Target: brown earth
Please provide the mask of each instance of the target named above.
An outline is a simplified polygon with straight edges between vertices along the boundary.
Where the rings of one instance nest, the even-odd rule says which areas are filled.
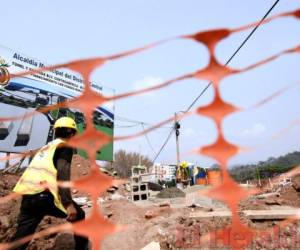
[[[107,250],[115,249],[134,250],[140,249],[152,241],[160,242],[161,249],[189,249],[199,239],[210,231],[215,231],[222,228],[227,225],[230,225],[230,219],[222,219],[218,218],[206,219],[189,218],[189,213],[202,208],[186,208],[188,207],[175,208],[168,206],[160,207],[159,204],[155,205],[140,205],[130,202],[127,198],[128,194],[123,185],[116,191],[122,198],[114,200],[113,195],[109,193],[105,193],[102,198],[101,208],[104,215],[113,223],[126,226],[126,230],[114,234],[104,240],[102,244],[102,249]],[[299,194],[293,186],[285,188],[280,194],[280,197],[273,197],[262,199],[250,198],[241,202],[240,209],[268,209],[270,204],[279,203],[283,205],[295,206],[300,207]],[[12,200],[5,203],[0,203],[0,243],[8,242],[14,234],[16,227],[16,220],[19,210],[20,200]],[[28,249],[31,250],[48,250],[52,249],[59,250],[69,250],[73,249],[73,240],[72,235],[65,233],[61,233],[57,235],[52,235],[32,241]],[[3,197],[9,194],[20,176],[0,173],[0,196]],[[89,173],[89,163],[79,156],[75,156],[72,165],[72,180],[76,179]],[[295,234],[299,235],[300,231],[300,223],[296,222],[289,222],[280,232],[280,236],[285,240],[292,242],[295,238]],[[247,225],[254,228],[265,229],[280,225],[279,221],[253,222],[242,218],[242,221]],[[37,230],[42,230],[61,223],[65,223],[65,220],[52,217],[45,217],[39,226]],[[274,244],[265,244],[267,243],[256,238],[249,249],[281,249],[279,248],[274,248]],[[85,195],[82,191],[72,193],[76,198]],[[91,207],[85,207],[87,214],[91,211]],[[203,244],[195,249],[211,249],[213,248],[202,248]],[[217,247],[215,245],[213,249],[225,249],[224,247]],[[151,215],[146,218],[147,213]],[[296,243],[289,244],[295,246]],[[288,247],[283,249],[292,249]]]

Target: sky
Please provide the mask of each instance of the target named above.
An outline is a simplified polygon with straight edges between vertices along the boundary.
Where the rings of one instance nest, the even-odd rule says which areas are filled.
[[[167,0],[95,1],[30,0],[22,1],[11,0],[1,2],[2,34],[0,44],[50,64],[55,64],[83,58],[109,55],[128,50],[171,37],[217,28],[236,28],[260,20],[276,0],[212,0],[208,1],[198,0],[181,1],[177,0]],[[274,139],[272,135],[277,134],[300,116],[300,86],[296,85],[268,103],[254,109],[249,108],[285,86],[299,82],[300,55],[292,54],[283,56],[272,62],[250,71],[228,77],[221,82],[221,94],[224,99],[246,110],[231,115],[224,120],[223,129],[225,136],[230,142],[253,150],[241,153],[230,160],[230,165],[257,162],[272,156],[278,156],[300,149],[300,126],[292,128]],[[191,40],[177,39],[129,57],[107,63],[93,73],[92,80],[105,86],[115,89],[116,94],[142,89],[205,67],[209,59],[206,47]],[[145,123],[145,128],[174,116],[175,112],[185,111],[206,85],[207,81],[191,79],[175,83],[165,88],[115,102],[115,135],[133,135],[143,130],[141,124],[123,121],[120,117]],[[289,17],[276,20],[260,27],[254,35],[230,63],[232,68],[243,68],[289,48],[298,46],[300,39],[300,20]],[[179,141],[181,159],[207,167],[215,162],[211,159],[191,152],[195,149],[213,143],[217,136],[216,128],[214,122],[205,116],[191,115],[180,120],[181,125]],[[115,142],[115,151],[121,149],[142,153],[152,160],[166,139],[173,125],[170,123],[147,134],[134,139]],[[221,64],[225,62],[251,30],[247,30],[232,35],[220,43],[216,49],[216,55]],[[176,153],[175,134],[155,161],[165,163],[176,163]],[[300,2],[293,0],[281,0],[270,15],[300,8]],[[193,108],[206,105],[212,101],[214,92],[210,87]]]

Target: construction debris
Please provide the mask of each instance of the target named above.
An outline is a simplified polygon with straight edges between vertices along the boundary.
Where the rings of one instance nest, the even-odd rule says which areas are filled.
[[[270,200],[266,200],[265,203],[267,205],[282,205],[283,204],[283,200],[281,199],[268,199]]]
[[[160,203],[159,206],[160,207],[170,207],[170,203],[168,202],[162,202],[164,203]]]
[[[229,226],[231,222],[231,211],[222,203],[200,195],[198,191],[203,188],[208,189],[209,187],[192,186],[187,188],[183,191],[177,188],[167,188],[159,192],[156,198],[157,192],[147,190],[151,198],[132,203],[130,191],[126,191],[126,185],[121,185],[117,188],[111,186],[111,193],[106,192],[99,198],[97,202],[105,219],[115,224],[126,225],[126,230],[106,238],[102,243],[102,249],[106,250],[111,249],[137,250],[144,249],[188,249],[185,245],[177,246],[179,235],[191,235],[199,230],[200,235],[205,235],[210,231]],[[276,192],[263,193],[265,189],[257,196],[252,196],[241,202],[239,208],[242,221],[255,228],[268,228],[276,224],[278,220],[282,220],[292,215],[300,214],[300,196],[298,191],[296,178],[292,178],[293,186],[287,185]],[[0,204],[0,242],[8,242],[11,238],[15,231],[20,200]],[[32,241],[29,249],[58,250],[69,250],[74,245],[70,234],[61,233]],[[94,205],[90,199],[89,195],[80,190],[72,190],[73,199],[85,210],[88,217],[92,210]],[[8,195],[19,177],[15,175],[3,173],[0,179],[0,196]],[[89,173],[89,168],[86,161],[77,157],[74,164],[77,164],[72,178],[78,178],[80,173]],[[46,217],[39,226],[39,231],[65,222],[64,220],[51,217]],[[252,249],[261,249],[259,242],[255,241]],[[296,231],[300,232],[300,223],[294,225]],[[283,232],[292,234],[284,228]],[[193,249],[202,249],[198,247]]]
[[[159,242],[155,242],[153,241],[147,245],[140,250],[159,250],[161,249],[160,246]]]
[[[147,219],[151,219],[155,217],[157,215],[152,211],[150,210],[145,213],[145,218]]]
[[[277,192],[273,192],[271,193],[267,193],[261,194],[256,196],[257,199],[263,199],[271,197],[279,197],[280,195],[281,194]]]
[[[170,187],[172,188],[168,188],[164,189],[155,196],[158,198],[173,198],[184,197],[186,196],[184,192],[178,188],[176,187]]]
[[[243,213],[248,219],[253,220],[281,220],[289,218],[287,217],[295,216],[300,214],[300,209],[283,209],[281,210],[244,210]]]
[[[192,212],[189,214],[189,218],[210,218],[214,217],[226,218],[231,217],[232,214],[231,211],[227,210],[229,211],[214,211],[210,212],[202,211]]]

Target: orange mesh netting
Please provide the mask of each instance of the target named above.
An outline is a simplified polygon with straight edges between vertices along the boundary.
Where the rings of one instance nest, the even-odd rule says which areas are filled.
[[[220,165],[223,173],[223,183],[209,191],[206,195],[226,202],[232,213],[232,222],[230,226],[211,236],[226,246],[230,246],[234,249],[246,248],[257,234],[255,230],[243,225],[238,214],[238,203],[257,190],[244,190],[230,177],[227,168],[227,164],[230,158],[238,153],[242,148],[227,141],[222,131],[222,122],[225,117],[235,112],[242,111],[242,109],[224,101],[220,94],[219,84],[225,77],[247,71],[268,63],[283,55],[300,52],[300,46],[283,51],[243,69],[234,69],[221,65],[215,55],[215,47],[221,41],[234,33],[243,31],[258,24],[253,23],[236,29],[221,29],[206,31],[188,35],[184,35],[168,39],[126,52],[110,56],[73,61],[68,63],[42,68],[32,71],[19,73],[11,76],[12,78],[60,68],[68,68],[81,74],[84,80],[85,88],[81,96],[67,102],[44,108],[44,112],[59,107],[67,106],[81,110],[85,115],[87,126],[85,131],[68,142],[70,146],[81,148],[88,153],[91,164],[91,171],[89,175],[69,183],[64,183],[60,185],[72,187],[89,193],[94,205],[91,215],[83,221],[73,224],[65,224],[53,227],[35,234],[35,239],[55,232],[70,230],[77,234],[89,237],[92,243],[93,249],[99,249],[104,238],[121,228],[105,219],[97,207],[97,198],[109,187],[115,183],[113,179],[103,174],[96,163],[96,154],[97,150],[113,140],[125,140],[137,137],[173,120],[173,118],[169,118],[157,125],[141,133],[122,137],[112,138],[96,130],[93,124],[93,113],[95,108],[106,102],[141,94],[168,86],[182,80],[190,78],[203,79],[212,81],[215,94],[213,101],[205,107],[199,107],[195,110],[184,115],[199,114],[212,118],[216,124],[218,132],[218,138],[213,144],[197,149],[197,152],[216,159]],[[103,96],[93,91],[89,85],[91,72],[106,63],[136,54],[176,39],[190,39],[203,44],[208,48],[210,55],[209,63],[205,68],[171,79],[153,87],[133,92],[125,93],[115,96]],[[280,18],[289,17],[300,18],[300,10],[283,13],[264,20],[263,24]],[[252,108],[257,108],[286,91],[287,87],[257,104]],[[15,198],[15,195],[9,195],[0,199],[1,204]],[[12,243],[0,243],[0,249],[7,249],[17,242]],[[0,121],[17,119],[21,117],[8,117],[0,119]],[[28,236],[18,242],[24,242],[30,240],[33,236]],[[27,116],[36,114],[33,112]]]

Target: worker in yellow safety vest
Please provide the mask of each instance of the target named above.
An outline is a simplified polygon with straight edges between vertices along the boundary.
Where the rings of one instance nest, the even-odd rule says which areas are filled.
[[[72,200],[71,193],[69,188],[62,188],[57,185],[57,181],[70,181],[71,163],[74,149],[66,146],[66,141],[75,135],[77,131],[77,127],[75,122],[72,118],[66,117],[62,117],[57,120],[54,125],[54,131],[55,139],[40,149],[35,155],[16,185],[13,191],[22,195],[22,200],[16,233],[13,239],[14,241],[34,233],[38,225],[44,216],[48,215],[66,219],[70,222],[75,222],[85,218],[85,212]],[[80,250],[88,249],[88,238],[75,235],[75,249]],[[27,248],[29,242],[12,249],[23,250]]]

